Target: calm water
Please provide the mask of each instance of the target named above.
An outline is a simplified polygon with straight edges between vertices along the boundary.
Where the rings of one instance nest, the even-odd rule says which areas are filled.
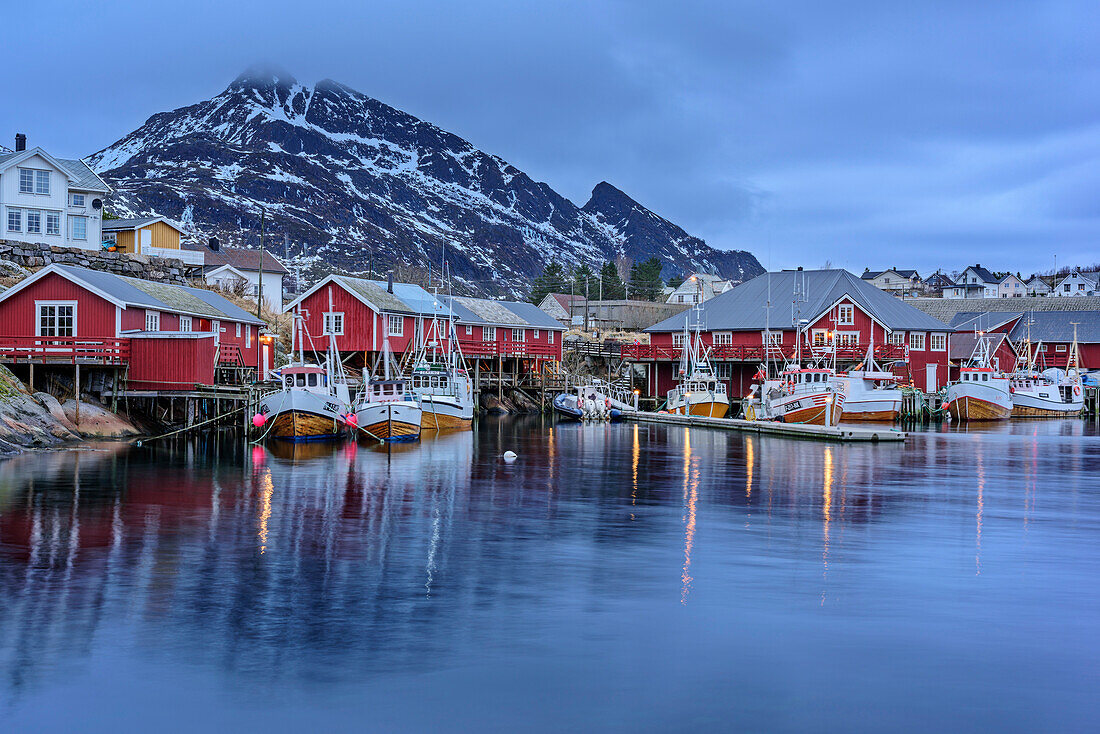
[[[127,450],[117,446],[22,457],[0,464],[0,723],[4,731],[856,731],[1095,731],[1100,673],[1100,435],[1080,421],[1017,423],[978,430],[916,434],[905,446],[839,446],[658,426],[552,426],[537,419],[496,422],[387,453],[364,445],[237,450],[209,444]],[[520,454],[514,465],[497,458],[508,448]]]

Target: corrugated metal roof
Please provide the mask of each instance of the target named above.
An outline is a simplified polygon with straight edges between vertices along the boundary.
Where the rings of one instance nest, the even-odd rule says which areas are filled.
[[[958,333],[949,335],[948,360],[966,361],[972,357],[980,337],[974,333]],[[1003,334],[988,335],[990,339],[990,354],[995,353],[1008,336]]]
[[[66,265],[54,265],[57,271],[74,277],[126,304],[160,310],[177,311],[209,318],[230,320],[256,324],[264,323],[217,293],[209,290],[162,283],[117,275],[108,272]]]
[[[148,217],[124,219],[113,219],[109,220],[105,219],[102,224],[102,229],[105,231],[134,229],[145,226],[163,218],[156,216]]]
[[[773,329],[792,329],[797,318],[811,319],[826,311],[831,305],[846,295],[890,330],[950,331],[946,324],[890,295],[843,269],[828,270],[782,271],[758,276],[702,303],[702,322],[706,330],[762,330],[769,326]],[[694,322],[693,308],[646,329],[647,332],[666,332],[683,330],[686,318]],[[801,284],[804,278],[806,301],[797,305],[792,302],[796,283]],[[767,304],[771,300],[770,314]]]
[[[1074,337],[1074,322],[1077,323],[1077,336],[1079,343],[1100,344],[1100,311],[1062,311],[1060,312],[1035,312],[1025,314],[1010,333],[1011,338],[1018,342],[1027,338],[1029,321],[1032,342],[1040,341],[1070,343]]]
[[[550,329],[561,329],[562,327],[559,321],[540,309],[535,305],[527,302],[509,301],[501,302],[501,303],[531,326]]]
[[[454,301],[475,314],[481,322],[488,324],[511,326],[526,326],[526,320],[508,307],[503,302],[469,297],[455,297]],[[545,315],[549,320],[549,315]]]
[[[1015,312],[958,312],[949,324],[952,328],[962,331],[973,331],[978,330],[991,331],[1021,317],[1023,313]]]

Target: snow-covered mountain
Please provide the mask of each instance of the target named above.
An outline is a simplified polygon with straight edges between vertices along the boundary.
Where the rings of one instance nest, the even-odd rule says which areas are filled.
[[[266,210],[268,241],[278,252],[288,234],[292,254],[348,271],[365,271],[372,256],[375,271],[398,264],[437,267],[444,252],[453,275],[478,292],[521,295],[549,259],[571,266],[583,262],[595,265],[622,254],[640,260],[655,255],[665,263],[666,276],[688,270],[712,270],[740,280],[763,272],[759,263],[749,252],[716,250],[641,206],[607,183],[600,183],[583,209],[498,157],[482,152],[465,140],[329,79],[308,88],[281,71],[253,69],[242,74],[223,92],[208,101],[152,116],[138,129],[87,160],[115,190],[107,209],[121,216],[160,214],[178,222],[197,242],[216,234],[225,244],[256,245],[261,207]]]

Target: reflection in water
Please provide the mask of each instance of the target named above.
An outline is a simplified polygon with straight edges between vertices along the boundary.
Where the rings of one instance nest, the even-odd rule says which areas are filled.
[[[1097,621],[1100,438],[1083,421],[1030,423],[1025,432],[938,430],[916,434],[904,445],[831,445],[663,426],[550,424],[536,418],[483,421],[475,431],[427,437],[416,447],[276,443],[259,451],[213,441],[132,450],[118,445],[18,457],[0,464],[0,718],[12,729],[88,729],[99,708],[126,709],[135,729],[159,729],[166,711],[222,708],[264,717],[255,728],[436,729],[442,711],[453,729],[669,729],[681,726],[765,730],[1085,729],[1100,625]],[[840,719],[823,727],[819,700],[788,695],[810,681]],[[128,694],[145,676],[160,682],[156,698]],[[670,569],[681,567],[679,600],[669,593]],[[612,727],[607,703],[625,695],[638,703],[615,709]],[[940,719],[943,710],[970,712],[965,722]],[[345,706],[362,700],[374,719]],[[499,459],[509,448],[521,457],[511,465]],[[964,702],[979,697],[989,705],[975,711]],[[279,718],[299,710],[309,721]],[[1043,692],[1064,691],[1055,704]]]

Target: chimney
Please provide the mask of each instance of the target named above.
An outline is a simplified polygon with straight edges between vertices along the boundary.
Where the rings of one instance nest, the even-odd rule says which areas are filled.
[[[803,271],[803,266],[798,266],[797,271]]]
[[[218,252],[220,248],[220,244],[217,237],[213,236],[209,238],[208,245],[209,249],[214,252]]]
[[[390,271],[387,276],[387,291],[391,294],[394,292],[393,287],[394,283],[393,278],[393,273],[394,272]]]
[[[15,151],[17,152],[26,150],[26,135],[22,133],[17,133],[15,137]]]

